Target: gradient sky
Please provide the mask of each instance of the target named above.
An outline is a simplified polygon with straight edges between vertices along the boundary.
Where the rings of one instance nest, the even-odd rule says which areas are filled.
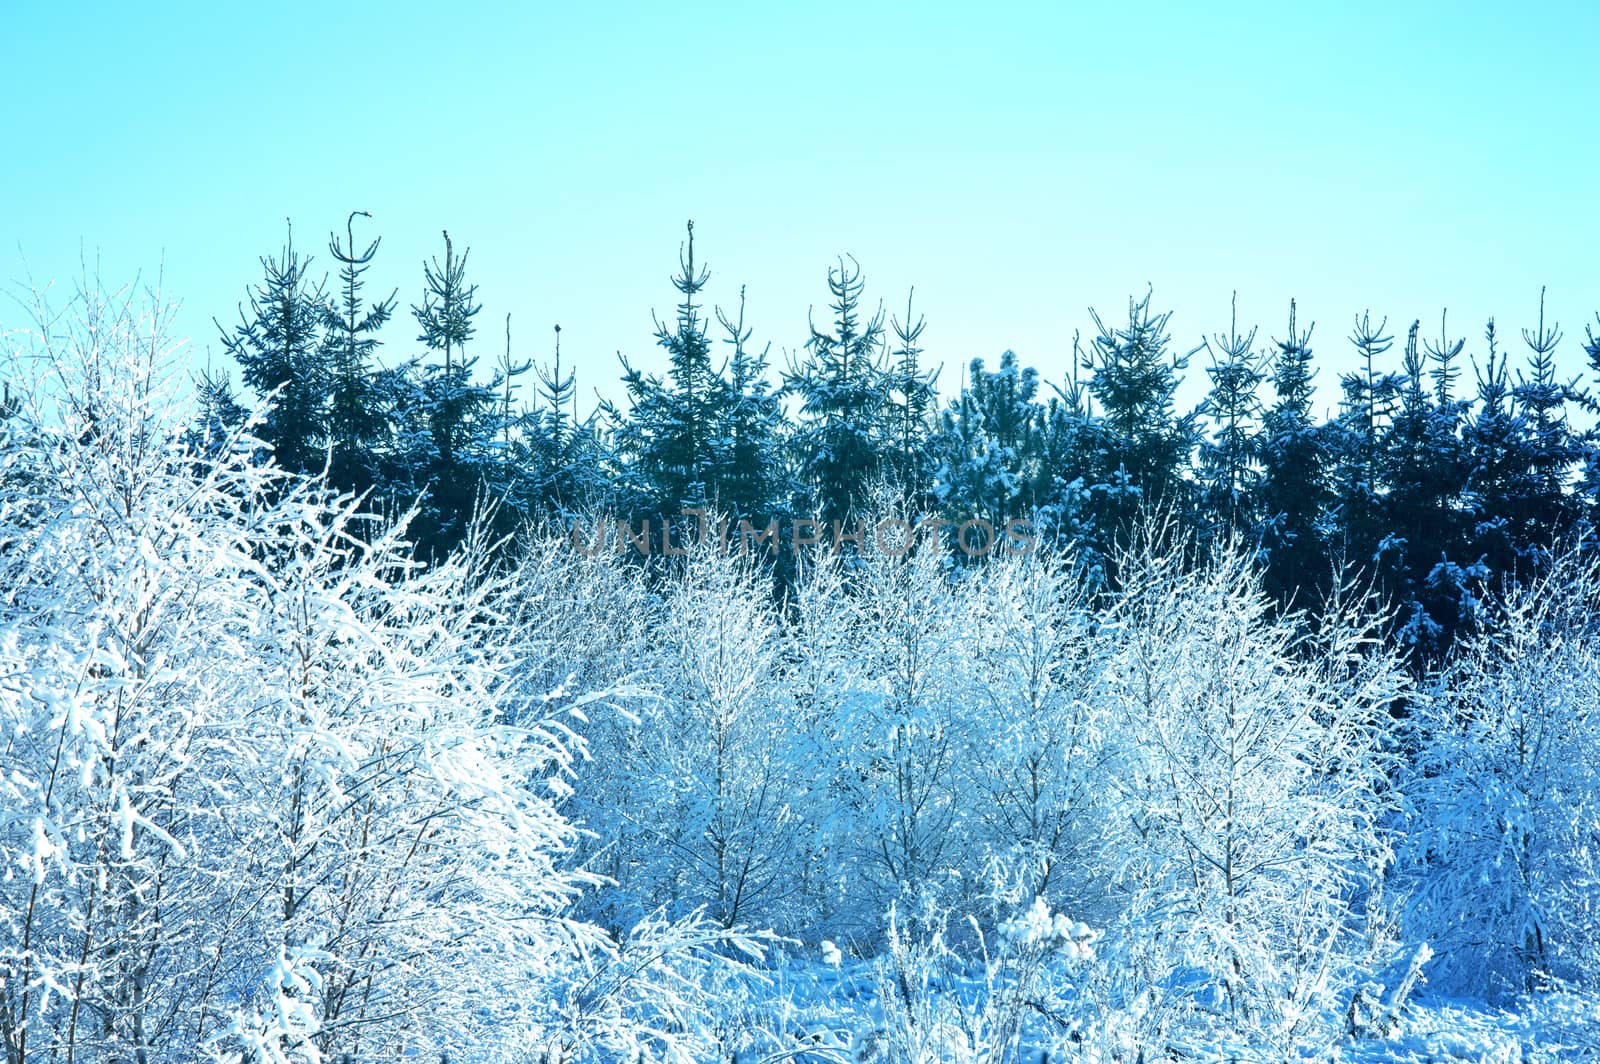
[[[1483,320],[1493,313],[1508,339],[1536,319],[1540,286],[1548,285],[1548,317],[1564,326],[1563,369],[1581,371],[1580,340],[1600,301],[1600,4],[1265,4],[1214,9],[1162,4],[523,4],[77,4],[0,0],[0,279],[72,285],[82,253],[113,283],[163,270],[194,362],[220,362],[213,315],[226,323],[293,218],[297,243],[327,268],[326,237],[356,207],[375,215],[362,233],[384,237],[369,291],[399,287],[402,310],[420,299],[422,259],[442,252],[441,228],[470,248],[483,306],[477,350],[486,365],[499,354],[507,311],[517,353],[546,358],[555,321],[586,397],[618,395],[616,351],[655,370],[651,310],[670,316],[676,297],[668,282],[688,217],[713,274],[708,297],[729,307],[748,286],[748,321],[779,363],[805,340],[808,306],[825,315],[825,270],[844,251],[862,262],[870,300],[901,309],[912,284],[947,395],[966,360],[1011,349],[1058,382],[1067,372],[1073,334],[1151,285],[1182,349],[1226,326],[1234,289],[1242,321],[1281,338],[1290,297],[1314,333],[1324,384],[1349,363],[1346,335],[1357,311],[1387,316],[1398,340],[1413,317],[1437,337],[1441,310],[1480,356]],[[419,349],[407,314],[387,335],[390,364]]]

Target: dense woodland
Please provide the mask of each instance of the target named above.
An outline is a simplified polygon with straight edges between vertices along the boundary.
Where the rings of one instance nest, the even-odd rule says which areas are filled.
[[[1360,317],[1333,418],[1318,420],[1309,325],[1266,340],[1236,322],[1188,352],[1146,294],[1075,346],[1072,379],[1046,383],[1007,352],[942,400],[922,359],[923,317],[877,312],[853,259],[821,271],[831,317],[778,366],[739,308],[706,307],[707,274],[691,228],[679,252],[676,317],[658,324],[659,353],[621,363],[628,402],[575,417],[576,379],[552,337],[547,356],[482,323],[466,250],[445,237],[407,310],[363,291],[380,246],[351,218],[328,246],[336,274],[325,283],[293,245],[270,257],[225,338],[243,390],[174,362],[158,297],[88,287],[62,307],[36,297],[7,336],[0,442],[0,1042],[7,1064],[47,1061],[1084,1061],[1373,1059],[1405,1031],[1419,989],[1525,1010],[1600,991],[1600,575],[1593,549],[1600,494],[1596,382],[1558,373],[1564,335],[1539,309],[1515,341],[1488,323],[1478,344]],[[756,528],[816,521],[831,532],[942,517],[940,530],[888,551],[876,536],[741,551],[689,534],[699,510]],[[955,532],[974,519],[1030,522],[1033,551],[964,551]],[[1180,410],[1177,386],[1192,364],[1210,384],[1200,409]],[[408,314],[419,334],[412,352],[379,345]],[[601,551],[579,546],[606,523],[630,529]],[[1600,340],[1589,327],[1582,350],[1600,375]]]
[[[828,321],[810,321],[808,343],[776,364],[738,304],[707,308],[705,268],[690,225],[675,277],[676,317],[656,323],[659,353],[620,361],[628,401],[577,417],[577,374],[561,360],[559,329],[536,345],[484,325],[467,257],[445,234],[443,256],[423,265],[417,300],[401,313],[398,294],[373,302],[363,291],[380,242],[357,243],[354,214],[328,247],[335,283],[314,272],[313,258],[290,246],[268,259],[236,323],[221,332],[249,394],[235,394],[225,373],[203,381],[201,435],[215,444],[271,399],[257,435],[280,465],[398,510],[424,499],[412,535],[427,557],[454,549],[478,506],[495,503],[500,529],[601,513],[652,530],[650,553],[660,553],[662,521],[702,508],[762,530],[776,517],[789,544],[794,519],[819,520],[828,542],[873,509],[1001,526],[1018,517],[1100,576],[1138,512],[1158,508],[1198,545],[1229,541],[1250,550],[1278,604],[1316,608],[1342,578],[1359,574],[1393,610],[1393,629],[1419,671],[1439,666],[1456,633],[1474,628],[1484,595],[1536,576],[1559,545],[1590,537],[1600,502],[1600,439],[1592,427],[1600,402],[1600,338],[1591,324],[1576,342],[1545,317],[1542,296],[1526,294],[1528,326],[1507,338],[1491,318],[1469,343],[1442,313],[1437,328],[1358,316],[1346,337],[1356,370],[1319,381],[1309,328],[1287,307],[1285,326],[1269,339],[1228,315],[1227,328],[1195,345],[1175,341],[1151,294],[1131,299],[1124,315],[1093,315],[1094,335],[1073,340],[1071,379],[1048,382],[1006,350],[993,366],[976,357],[945,399],[921,356],[926,323],[910,299],[892,316],[867,296],[863,268],[847,257],[825,270]],[[395,316],[415,320],[416,344],[383,353],[378,335]],[[1182,409],[1176,397],[1185,372],[1203,373],[1208,392],[1197,409]],[[1587,377],[1558,369],[1563,344],[1582,350]]]

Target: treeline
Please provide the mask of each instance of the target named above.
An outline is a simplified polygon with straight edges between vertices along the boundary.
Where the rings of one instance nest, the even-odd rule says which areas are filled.
[[[480,334],[478,288],[467,279],[468,254],[444,234],[444,256],[425,263],[419,301],[408,306],[422,351],[386,369],[378,364],[379,334],[397,313],[399,292],[372,302],[362,288],[380,242],[358,245],[352,223],[328,244],[338,277],[331,287],[314,279],[311,260],[289,244],[272,259],[224,339],[253,398],[236,397],[224,375],[203,380],[201,435],[219,443],[269,396],[265,421],[254,429],[288,471],[316,473],[389,509],[426,499],[412,532],[424,557],[440,558],[459,542],[476,507],[494,500],[502,530],[603,511],[662,533],[661,517],[706,507],[758,527],[807,519],[838,530],[890,498],[897,512],[995,525],[1025,517],[1041,539],[1074,544],[1076,556],[1098,579],[1116,581],[1110,563],[1136,512],[1157,506],[1199,545],[1232,540],[1252,549],[1277,603],[1317,607],[1333,589],[1335,572],[1361,571],[1394,610],[1396,632],[1419,668],[1438,664],[1457,634],[1474,626],[1487,591],[1538,574],[1558,541],[1591,538],[1600,499],[1600,439],[1591,423],[1600,401],[1587,382],[1557,370],[1560,327],[1544,319],[1507,342],[1491,318],[1472,352],[1442,316],[1437,337],[1361,314],[1348,335],[1357,368],[1317,391],[1311,332],[1290,304],[1284,333],[1266,338],[1231,317],[1227,329],[1184,351],[1149,295],[1130,300],[1125,317],[1093,317],[1094,335],[1074,340],[1071,378],[1049,383],[1007,350],[994,367],[974,358],[956,395],[941,402],[921,347],[925,323],[908,296],[904,315],[869,309],[861,267],[845,258],[828,270],[829,321],[809,323],[809,341],[777,367],[738,306],[706,309],[707,269],[697,257],[692,223],[680,251],[675,318],[656,322],[661,369],[622,359],[627,401],[578,416],[576,374],[561,358],[559,325],[549,360],[518,357],[507,316],[504,338]],[[1177,391],[1194,363],[1210,385],[1200,406],[1184,410]],[[1588,366],[1600,380],[1600,337],[1586,327],[1582,345]],[[1313,398],[1334,411],[1319,419]]]

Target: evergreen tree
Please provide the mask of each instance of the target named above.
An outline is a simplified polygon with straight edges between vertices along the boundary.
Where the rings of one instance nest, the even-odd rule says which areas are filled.
[[[1291,301],[1286,339],[1276,340],[1271,373],[1274,402],[1263,414],[1259,447],[1261,456],[1260,509],[1262,520],[1260,540],[1266,563],[1265,586],[1280,604],[1304,606],[1318,604],[1329,590],[1330,564],[1327,553],[1325,516],[1333,501],[1328,478],[1327,437],[1311,415],[1315,373],[1310,342],[1314,324],[1303,331],[1297,329],[1295,303]]]
[[[1185,475],[1196,436],[1195,415],[1176,413],[1174,399],[1181,373],[1193,353],[1170,354],[1167,328],[1170,312],[1155,314],[1151,308],[1152,292],[1129,302],[1126,326],[1112,329],[1091,309],[1098,332],[1084,368],[1093,371],[1086,387],[1099,405],[1104,438],[1097,483],[1090,489],[1097,495],[1098,524],[1102,534],[1119,535],[1129,527],[1140,506],[1188,510]]]
[[[1392,347],[1393,337],[1384,333],[1386,317],[1375,328],[1365,311],[1356,321],[1349,339],[1357,349],[1361,368],[1341,376],[1342,402],[1334,433],[1334,474],[1338,504],[1336,516],[1338,543],[1344,561],[1370,573],[1384,542],[1382,466],[1382,438],[1391,418],[1400,387],[1396,374],[1379,371],[1377,359]]]
[[[1210,438],[1202,441],[1199,448],[1199,471],[1202,487],[1203,520],[1217,534],[1251,531],[1255,525],[1259,472],[1255,426],[1261,407],[1258,391],[1265,376],[1253,347],[1256,330],[1252,327],[1246,335],[1238,334],[1235,293],[1229,334],[1214,336],[1204,343],[1212,364],[1205,370],[1212,383],[1204,409],[1214,428]]]
[[[806,359],[785,375],[785,388],[801,400],[800,423],[793,436],[804,488],[820,520],[844,522],[861,506],[873,484],[883,477],[893,445],[887,396],[891,385],[884,367],[883,315],[881,309],[862,322],[860,306],[864,285],[859,266],[852,257],[848,266],[842,258],[827,276],[834,319],[832,332],[820,331],[812,320]]]
[[[382,238],[375,238],[365,249],[358,252],[353,235],[353,221],[356,216],[371,217],[368,211],[352,211],[347,218],[347,239],[342,245],[333,233],[329,240],[330,255],[339,263],[339,303],[326,306],[324,325],[325,356],[331,379],[328,419],[331,450],[330,479],[334,486],[343,490],[364,490],[372,486],[376,460],[373,450],[383,436],[384,422],[373,391],[371,364],[380,341],[377,334],[391,317],[397,293],[378,303],[366,306],[361,295],[364,274],[374,259]]]
[[[671,281],[682,297],[672,328],[656,318],[656,342],[668,355],[668,368],[665,380],[636,369],[620,356],[631,409],[625,419],[610,407],[618,452],[630,461],[637,488],[653,513],[670,516],[684,507],[719,505],[731,464],[723,430],[732,401],[726,379],[713,363],[710,344],[697,300],[710,276],[706,268],[695,265],[693,225],[689,221],[687,242],[680,250],[680,271]]]
[[[292,226],[279,258],[261,257],[265,278],[250,291],[248,312],[240,306],[240,323],[231,334],[216,322],[225,348],[241,366],[243,382],[264,399],[271,396],[271,405],[256,433],[271,449],[279,467],[294,473],[318,473],[325,466],[328,437],[328,405],[333,383],[322,331],[330,313],[322,282],[313,282],[309,276],[310,258],[304,258],[292,248]]]
[[[408,437],[415,450],[402,464],[413,474],[424,474],[428,500],[414,530],[419,552],[426,558],[437,561],[459,544],[473,521],[474,510],[486,503],[500,503],[510,492],[510,470],[501,457],[500,394],[504,382],[497,376],[487,384],[472,379],[476,358],[468,358],[464,350],[477,331],[473,319],[480,311],[476,285],[466,283],[466,268],[470,250],[457,257],[449,233],[444,233],[446,255],[442,264],[436,258],[424,263],[424,301],[410,309],[421,330],[417,338],[437,360],[412,367],[407,379],[398,380],[396,400],[402,409],[400,421],[409,423]],[[496,531],[506,531],[516,516],[502,510]]]
[[[1462,547],[1457,506],[1465,485],[1466,463],[1458,433],[1465,411],[1450,395],[1454,361],[1465,342],[1450,340],[1442,318],[1439,344],[1419,345],[1419,321],[1410,326],[1404,352],[1398,408],[1383,440],[1383,463],[1385,547],[1379,567],[1379,578],[1391,601],[1400,609],[1400,636],[1420,668],[1438,663],[1460,620],[1462,595],[1468,593],[1468,575],[1455,561]]]
[[[1586,542],[1592,548],[1600,543],[1600,428],[1592,426],[1582,439],[1583,475],[1581,486],[1586,513],[1584,517]],[[1584,350],[1595,381],[1600,384],[1600,336],[1595,331],[1594,326],[1586,325]],[[1586,390],[1582,394],[1582,405],[1591,416],[1600,416],[1600,402],[1593,393]],[[1600,313],[1595,318],[1600,324]]]
[[[198,412],[195,421],[184,437],[185,446],[194,454],[214,459],[218,457],[227,441],[245,422],[250,413],[236,400],[228,373],[213,373],[209,368],[200,372],[196,382]]]
[[[1041,483],[1045,480],[1042,427],[1045,411],[1037,401],[1038,375],[1035,369],[1019,367],[1016,353],[1006,350],[996,371],[987,371],[981,358],[971,361],[969,382],[943,415],[938,445],[940,466],[939,490],[946,514],[956,524],[971,518],[982,518],[1001,528],[1009,520],[1028,517],[1039,504]]]
[[[577,512],[605,507],[611,496],[609,470],[604,468],[602,449],[594,433],[593,419],[579,420],[576,408],[577,381],[575,369],[562,370],[560,324],[555,325],[553,364],[534,367],[537,398],[535,410],[522,414],[511,414],[512,378],[528,367],[514,364],[509,356],[509,314],[507,354],[500,367],[502,433],[508,466],[515,470],[518,509],[536,521],[554,518],[563,524]]]
[[[716,314],[727,335],[723,340],[733,348],[728,364],[728,401],[723,432],[727,461],[725,474],[718,478],[720,487],[717,504],[724,515],[731,518],[769,519],[785,506],[793,487],[784,459],[782,444],[785,424],[781,398],[767,381],[768,347],[755,354],[747,348],[752,330],[745,325],[745,290],[741,286],[738,314],[732,319],[719,309]]]
[[[1559,325],[1545,326],[1544,292],[1541,288],[1538,324],[1534,330],[1521,331],[1528,350],[1527,373],[1518,370],[1512,398],[1526,425],[1530,479],[1533,495],[1526,501],[1531,510],[1524,516],[1528,524],[1543,530],[1547,538],[1569,529],[1573,517],[1564,490],[1566,478],[1580,455],[1570,433],[1565,407],[1573,388],[1557,379],[1554,353],[1562,337]]]
[[[930,449],[933,433],[936,371],[922,369],[920,338],[927,322],[921,315],[913,318],[912,303],[913,290],[908,295],[905,319],[891,318],[890,327],[899,344],[893,353],[893,387],[890,410],[896,449],[891,458],[891,473],[897,489],[912,510],[928,509],[931,503],[930,493],[934,472]]]
[[[1463,502],[1470,522],[1468,555],[1494,573],[1515,576],[1519,569],[1518,554],[1528,539],[1523,501],[1533,493],[1528,471],[1531,464],[1525,422],[1513,403],[1507,356],[1499,350],[1495,319],[1489,318],[1485,331],[1487,353],[1484,366],[1474,363],[1477,389],[1475,410],[1462,432],[1469,465]]]
[[[454,467],[462,434],[473,407],[482,401],[481,391],[471,386],[471,363],[465,358],[464,349],[477,330],[472,320],[482,308],[476,298],[477,286],[465,283],[465,271],[470,250],[456,259],[451,238],[446,230],[443,235],[447,252],[442,267],[436,258],[424,263],[425,288],[422,305],[412,305],[412,312],[421,330],[418,339],[429,351],[443,357],[443,366],[433,365],[428,368],[428,415],[440,466],[445,471]]]

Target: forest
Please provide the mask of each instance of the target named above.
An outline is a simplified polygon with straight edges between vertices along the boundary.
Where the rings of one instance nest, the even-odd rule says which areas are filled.
[[[1071,373],[1050,382],[1008,350],[949,379],[929,365],[914,291],[887,313],[848,254],[822,267],[806,344],[775,356],[737,302],[712,304],[704,249],[686,228],[651,352],[620,359],[625,399],[586,410],[558,325],[535,344],[484,320],[467,248],[445,234],[404,304],[366,289],[381,243],[355,211],[317,257],[285,240],[216,329],[237,371],[194,372],[168,332],[172,306],[159,291],[84,281],[70,298],[18,291],[0,363],[0,1037],[7,1061],[700,1061],[797,1062],[1587,1059],[1600,1048],[1600,318],[1570,337],[1530,292],[1516,331],[1356,316],[1334,380],[1320,375],[1294,303],[1271,336],[1229,314],[1220,332],[1179,341],[1150,290],[1070,339]],[[1180,401],[1186,374],[1203,383],[1202,402]]]

